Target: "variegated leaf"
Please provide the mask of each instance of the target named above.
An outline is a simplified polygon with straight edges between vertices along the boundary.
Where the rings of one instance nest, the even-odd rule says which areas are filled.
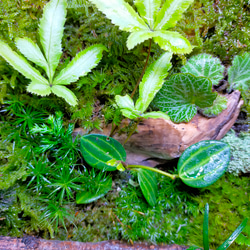
[[[129,50],[133,49],[135,46],[143,42],[148,39],[152,38],[154,36],[154,32],[146,30],[139,30],[141,31],[132,32],[128,37],[127,42],[127,46]]]
[[[178,32],[170,31],[155,31],[154,34],[154,41],[159,44],[159,45],[163,50],[168,51],[175,53],[182,54],[189,53],[192,51],[192,47],[189,41],[179,33]]]
[[[84,76],[88,73],[98,64],[102,57],[102,54],[103,50],[107,50],[105,46],[101,45],[93,45],[77,54],[75,58],[63,69],[53,81],[53,85],[66,85],[76,81],[80,78],[78,77]]]
[[[194,0],[166,0],[158,14],[157,17],[154,28],[154,30],[165,30],[174,27],[178,21],[182,18],[182,13],[186,11],[186,9],[190,6],[193,1]]]
[[[74,93],[70,90],[64,86],[58,85],[53,85],[51,89],[52,93],[53,93],[58,96],[64,98],[69,104],[73,106],[77,105],[77,99]]]
[[[51,94],[51,86],[50,88],[49,84],[45,85],[35,81],[32,81],[27,87],[27,91],[33,94],[36,94],[42,96],[46,96],[50,94]]]
[[[31,80],[40,84],[44,84],[47,85],[49,84],[47,80],[41,75],[39,71],[31,66],[26,60],[26,59],[15,52],[5,43],[1,41],[0,42],[0,54],[8,63],[22,74],[27,78]]]
[[[43,54],[37,44],[34,43],[31,39],[27,38],[17,38],[16,41],[16,45],[20,52],[29,60],[41,67],[46,71],[47,75],[49,74],[49,67],[47,62]]]
[[[39,32],[40,36],[40,41],[42,45],[46,59],[48,63],[49,67],[49,72],[48,76],[51,83],[55,72],[55,70],[58,65],[60,58],[62,54],[62,47],[61,42],[63,34],[64,25],[66,18],[66,14],[67,0],[52,0],[45,6],[44,10],[43,15],[40,22]]]
[[[95,4],[97,8],[107,16],[107,18],[111,19],[111,22],[116,25],[122,30],[132,32],[142,30],[149,30],[149,28],[142,18],[141,18],[131,6],[123,0],[90,0],[91,3]]]
[[[212,56],[213,55],[205,54],[200,54],[190,58],[186,64],[181,68],[181,72],[184,73],[190,73],[196,76],[202,76],[207,77],[211,80],[213,85],[217,85],[222,78],[223,80],[223,73],[225,68],[221,63],[219,59]]]
[[[154,24],[156,17],[156,13],[157,13],[159,9],[161,4],[161,0],[135,0],[135,2],[134,2],[140,15],[144,20],[147,24],[148,23],[150,28],[152,29],[154,28]]]
[[[146,71],[141,82],[139,86],[139,97],[137,101],[136,102],[135,108],[142,113],[146,110],[158,91],[159,91],[162,86],[164,79],[168,74],[168,70],[170,69],[172,65],[171,65],[170,61],[172,57],[172,53],[166,52],[157,60],[152,64],[149,67]]]

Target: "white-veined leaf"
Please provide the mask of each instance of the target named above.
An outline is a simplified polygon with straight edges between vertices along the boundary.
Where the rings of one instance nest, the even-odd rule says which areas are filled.
[[[49,72],[48,76],[51,83],[56,68],[58,65],[60,58],[62,54],[62,47],[61,42],[63,34],[64,25],[66,18],[66,14],[67,0],[52,0],[45,6],[44,10],[43,15],[40,22],[39,32],[40,36],[40,41],[42,45],[46,59],[48,63],[49,67]]]
[[[142,30],[134,32],[133,32],[128,36],[127,43],[127,47],[129,50],[133,49],[136,45],[141,43],[148,39],[153,37],[154,36],[154,32],[146,30]]]
[[[118,25],[121,30],[132,32],[140,30],[149,30],[149,28],[142,18],[141,18],[131,6],[123,0],[89,0],[94,4],[95,4],[98,9],[102,12],[110,19],[113,24]]]
[[[45,96],[50,94],[51,92],[51,86],[50,88],[49,84],[45,85],[35,81],[32,81],[27,87],[27,91],[33,94],[36,94],[41,96]]]
[[[162,118],[168,120],[170,120],[170,118],[166,113],[159,111],[155,111],[153,112],[149,112],[141,115],[141,117],[146,118],[146,119],[149,118],[157,119],[158,118]]]
[[[73,60],[65,67],[53,81],[53,85],[66,85],[76,81],[80,78],[78,77],[84,76],[91,71],[91,69],[95,67],[98,64],[102,57],[102,54],[103,50],[107,50],[105,46],[101,45],[93,45],[77,54]]]
[[[134,103],[132,99],[129,95],[122,96],[118,95],[116,95],[115,98],[115,100],[117,104],[119,107],[119,108],[123,109],[121,108],[125,108],[133,110],[134,108]]]
[[[182,17],[182,13],[186,11],[186,10],[190,5],[193,1],[194,0],[166,0],[158,14],[157,17],[154,28],[154,30],[163,30],[171,28],[175,26],[178,20],[179,21]]]
[[[1,41],[0,42],[0,54],[8,63],[22,74],[27,78],[35,82],[40,82],[38,83],[47,85],[49,84],[47,80],[42,76],[38,70],[34,68],[27,62],[25,58],[19,55],[11,49],[8,45]]]
[[[192,46],[188,40],[179,33],[178,32],[170,31],[155,31],[154,34],[154,41],[164,50],[169,51],[175,53],[181,54],[185,53],[189,53],[191,52],[193,47]]]
[[[27,38],[17,38],[16,41],[16,45],[19,50],[26,58],[44,69],[48,76],[49,71],[49,67],[47,62],[43,54],[37,44],[34,43],[31,39]]]
[[[56,95],[65,99],[69,104],[73,106],[77,105],[77,99],[74,93],[70,90],[64,86],[58,85],[53,85],[51,89],[52,92]]]
[[[134,4],[135,4],[140,15],[144,20],[144,21],[150,25],[148,26],[152,29],[154,28],[154,24],[156,17],[156,13],[157,13],[159,9],[161,4],[161,0],[135,0]]]
[[[168,74],[168,70],[170,69],[172,65],[171,65],[170,61],[172,57],[172,53],[166,52],[157,60],[152,64],[149,67],[146,71],[141,82],[139,86],[139,97],[137,101],[136,102],[135,108],[142,113],[146,110],[158,91],[159,91],[162,86],[164,79]]]

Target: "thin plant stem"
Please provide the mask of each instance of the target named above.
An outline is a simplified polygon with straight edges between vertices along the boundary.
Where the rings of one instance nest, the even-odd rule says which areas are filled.
[[[145,72],[146,68],[146,67],[148,63],[149,58],[151,49],[152,39],[149,40],[149,45],[147,58],[142,72],[139,79],[138,80],[134,89],[130,97],[133,98],[134,95],[136,91],[143,76]]]
[[[172,179],[173,180],[179,177],[178,175],[173,175],[163,171],[159,170],[159,169],[146,166],[138,165],[128,165],[125,167],[130,168],[140,168],[152,171],[168,177]]]
[[[143,119],[139,118],[136,123],[133,127],[133,128],[130,132],[123,144],[124,146],[130,138],[132,136],[136,129],[139,123],[139,122]]]

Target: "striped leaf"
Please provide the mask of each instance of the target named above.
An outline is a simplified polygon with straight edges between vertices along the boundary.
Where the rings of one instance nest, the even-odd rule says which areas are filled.
[[[225,172],[229,163],[230,159],[230,149],[229,145],[223,142],[219,141],[211,140],[202,141],[192,145],[184,151],[179,160],[177,165],[179,176],[184,183],[189,186],[197,188],[207,187],[217,181]]]
[[[250,53],[246,53],[241,56],[239,56],[239,55],[235,57],[232,63],[232,65],[228,70],[228,81],[230,85],[230,89],[237,89],[243,91],[248,90],[250,87]]]
[[[64,86],[57,85],[53,85],[51,88],[52,93],[53,93],[58,96],[64,98],[66,102],[67,102],[71,105],[73,106],[77,105],[77,99],[74,93],[70,90]]]
[[[19,55],[15,52],[5,43],[1,41],[0,42],[0,55],[13,67],[27,78],[37,83],[47,85],[49,84],[47,80],[41,75],[39,71],[31,66],[26,60],[26,59]]]
[[[157,92],[161,89],[162,85],[163,85],[164,79],[168,74],[168,72],[172,65],[170,61],[172,57],[172,53],[166,52],[157,60],[152,64],[149,67],[146,71],[141,82],[139,86],[139,97],[135,105],[136,110],[140,111],[141,113],[145,112],[151,102],[155,96]]]
[[[157,17],[154,28],[155,30],[168,29],[174,27],[178,21],[182,18],[182,13],[186,11],[186,10],[190,5],[193,1],[194,0],[166,0],[161,9],[157,15]]]
[[[212,56],[213,55],[205,54],[200,54],[190,58],[186,64],[181,68],[181,72],[184,73],[190,73],[196,76],[202,76],[207,77],[211,80],[213,85],[218,85],[219,81],[223,79],[223,73],[225,69],[225,68],[221,63],[219,59]]]
[[[123,0],[90,0],[91,3],[95,4],[97,8],[107,16],[107,18],[111,19],[111,22],[116,25],[122,30],[132,32],[142,30],[149,30],[149,28],[142,18],[141,18],[131,6]]]
[[[138,179],[140,187],[145,198],[150,206],[155,206],[157,199],[157,190],[158,192],[157,182],[156,173],[155,173],[151,171],[139,168],[139,169],[135,170],[138,172]]]
[[[135,0],[134,3],[140,15],[144,20],[147,24],[148,23],[150,28],[153,30],[156,17],[156,15],[159,9],[161,4],[161,0]]]
[[[39,32],[41,45],[42,45],[45,56],[49,66],[49,72],[48,76],[51,83],[57,66],[58,66],[59,61],[62,54],[62,47],[61,42],[63,34],[64,24],[66,20],[66,14],[67,0],[52,0],[45,6],[44,10],[43,15],[40,22]]]
[[[37,44],[34,43],[31,39],[27,38],[17,38],[16,41],[16,45],[20,52],[29,60],[41,67],[46,71],[47,75],[49,74],[49,67],[47,62],[43,54]]]
[[[90,166],[103,170],[108,171],[112,171],[116,170],[116,166],[110,166],[107,162],[113,159],[114,159],[118,161],[124,161],[125,163],[126,157],[126,153],[122,145],[116,140],[110,137],[108,137],[104,135],[95,134],[91,134],[89,135],[85,135],[81,138],[80,147],[81,152],[85,160]]]
[[[152,31],[145,30],[141,30],[139,31],[133,32],[128,36],[127,43],[127,47],[130,51],[132,49],[137,45],[153,37],[154,36],[154,32]]]
[[[102,54],[103,50],[107,50],[105,46],[101,45],[93,45],[77,54],[75,58],[65,67],[53,81],[53,85],[66,85],[76,81],[81,77],[87,75],[100,61],[102,57]]]

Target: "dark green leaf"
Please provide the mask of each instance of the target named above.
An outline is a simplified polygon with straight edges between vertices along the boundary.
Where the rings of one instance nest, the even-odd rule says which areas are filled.
[[[184,151],[179,160],[178,165],[178,170],[179,176],[186,185],[199,188],[208,186],[212,184],[220,178],[225,172],[229,162],[230,158],[230,147],[226,143],[218,141],[212,140],[202,141],[192,145]]]
[[[205,208],[204,218],[203,225],[203,240],[204,250],[209,250],[209,236],[208,232],[209,228],[208,226],[209,220],[209,207],[208,203],[206,203]]]
[[[92,134],[88,135],[84,135],[81,139],[81,152],[85,160],[90,166],[103,170],[112,171],[116,170],[116,166],[110,166],[107,162],[113,159],[117,160],[118,161],[125,161],[126,159],[126,152],[121,144],[116,140],[110,137],[104,136],[106,135],[95,134]]]

